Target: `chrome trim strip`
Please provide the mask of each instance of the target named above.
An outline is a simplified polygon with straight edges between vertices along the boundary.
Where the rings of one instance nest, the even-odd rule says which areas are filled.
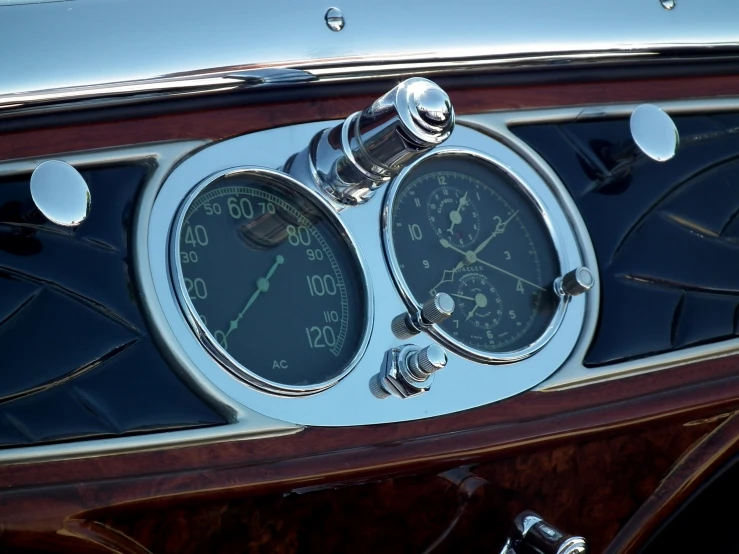
[[[584,367],[583,362],[592,337],[584,337],[565,364],[554,374],[534,389],[542,391],[552,391],[578,387],[666,369],[687,364],[739,354],[739,338],[679,350],[636,360],[599,367]],[[509,130],[508,126],[514,124],[571,121],[577,120],[581,121],[613,117],[628,117],[639,104],[634,103],[580,108],[566,108],[531,110],[485,114],[459,118],[463,122],[483,132],[493,133],[541,170],[546,181],[561,183],[558,177],[538,154]],[[670,115],[732,111],[739,111],[739,98],[653,102]],[[597,322],[597,313],[588,312],[585,328],[589,328]],[[587,237],[587,231],[579,236]]]
[[[290,0],[262,3],[233,0],[180,0],[174,10],[169,3],[137,1],[111,2],[77,0],[73,2],[0,4],[0,49],[9,54],[0,58],[0,113],[10,114],[44,104],[95,100],[97,106],[153,97],[232,90],[240,85],[235,72],[281,68],[300,70],[322,82],[445,72],[456,72],[646,60],[675,59],[694,54],[715,57],[739,55],[739,32],[733,22],[739,20],[739,5],[718,0],[684,0],[673,10],[664,10],[657,1],[629,0],[608,3],[571,0],[565,6],[546,0],[519,2],[472,2],[444,12],[443,33],[433,33],[417,22],[429,7],[419,0],[406,2],[347,0],[340,6],[347,22],[342,32],[332,32],[324,22],[326,5],[312,0],[297,5]],[[287,84],[280,78],[271,86]]]
[[[205,387],[195,384],[191,387],[207,398],[230,423],[224,425],[205,428],[147,434],[35,446],[0,449],[0,463],[18,463],[100,456],[157,449],[180,447],[226,441],[280,436],[299,432],[303,427],[272,419],[242,406],[233,406],[234,402],[223,396],[213,394]],[[156,167],[147,183],[161,183],[182,158],[207,145],[207,140],[157,143],[121,148],[115,148],[26,159],[0,164],[0,177],[32,172],[41,163],[52,159],[64,161],[77,168],[120,162],[145,161]],[[146,232],[148,226],[146,222],[134,221],[134,246],[137,244],[136,236]],[[137,267],[148,267],[148,261],[134,248],[133,257]],[[146,185],[139,203],[153,202],[151,195],[152,187]],[[138,283],[141,296],[146,296],[155,293],[146,283]],[[181,377],[188,377],[184,372]]]

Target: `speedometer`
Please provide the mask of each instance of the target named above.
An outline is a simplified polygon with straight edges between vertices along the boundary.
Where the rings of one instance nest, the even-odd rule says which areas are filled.
[[[396,281],[409,303],[418,305],[440,292],[452,295],[456,304],[454,315],[436,327],[435,332],[451,347],[477,360],[490,362],[519,360],[537,351],[552,337],[562,316],[565,305],[553,286],[561,271],[560,257],[555,242],[555,230],[550,228],[545,212],[532,192],[508,169],[485,156],[469,151],[442,151],[424,158],[400,176],[390,194],[385,235],[388,252]]]
[[[302,394],[328,388],[351,370],[359,355],[366,334],[368,297],[361,269],[349,238],[337,219],[322,201],[291,178],[276,171],[251,168],[229,171],[206,180],[195,189],[181,207],[171,240],[171,267],[180,302],[194,330],[208,350],[228,369],[258,387],[285,394]]]

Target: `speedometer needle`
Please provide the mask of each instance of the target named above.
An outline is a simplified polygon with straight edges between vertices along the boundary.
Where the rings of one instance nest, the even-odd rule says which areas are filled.
[[[540,290],[545,291],[546,289],[532,282],[485,261],[477,257],[476,252],[472,251],[465,252],[455,247],[445,239],[441,239],[440,244],[445,248],[449,248],[458,253],[463,255],[468,263],[478,263],[482,264],[530,285]]]
[[[269,289],[269,280],[273,275],[279,265],[283,264],[285,260],[282,255],[278,255],[270,269],[265,277],[261,277],[256,280],[257,288],[250,297],[242,311],[238,314],[237,318],[230,322],[230,326],[224,337],[224,341],[234,330],[238,329],[239,322],[247,311],[253,304],[261,293],[266,293]]]

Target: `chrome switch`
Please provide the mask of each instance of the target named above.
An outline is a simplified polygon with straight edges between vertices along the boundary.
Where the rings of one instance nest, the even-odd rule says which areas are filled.
[[[446,352],[441,346],[434,344],[421,349],[413,344],[387,350],[380,373],[374,376],[370,382],[370,390],[377,398],[385,398],[392,395],[402,398],[408,398],[428,391],[432,385],[435,372],[445,367],[448,361]]]
[[[452,297],[446,293],[437,293],[435,296],[425,302],[419,312],[414,314],[408,313],[402,313],[392,319],[391,328],[395,336],[402,340],[407,339],[420,333],[423,329],[442,322],[453,314],[455,307],[455,303]]]
[[[455,114],[449,97],[438,85],[426,79],[415,77],[403,81],[364,110],[353,114],[334,128],[323,130],[315,136],[307,150],[298,155],[289,170],[293,174],[307,172],[303,164],[309,164],[307,170],[320,189],[337,202],[348,205],[360,204],[371,198],[375,191],[413,161],[448,138],[454,128]]]
[[[500,554],[587,554],[588,550],[587,542],[583,537],[570,535],[554,527],[546,522],[536,513],[532,511],[524,511],[515,517],[513,528]]]

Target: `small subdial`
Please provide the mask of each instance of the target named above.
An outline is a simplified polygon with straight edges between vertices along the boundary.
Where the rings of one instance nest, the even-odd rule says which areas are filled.
[[[462,248],[469,246],[477,240],[480,230],[480,217],[477,209],[471,197],[469,190],[464,192],[454,187],[443,185],[434,190],[430,195],[427,204],[428,219],[436,235],[441,239],[445,239],[455,246]]]
[[[455,316],[464,322],[485,330],[491,330],[500,323],[503,313],[502,299],[495,288],[483,274],[477,273],[466,274],[460,281],[457,294],[452,294],[456,302]]]

